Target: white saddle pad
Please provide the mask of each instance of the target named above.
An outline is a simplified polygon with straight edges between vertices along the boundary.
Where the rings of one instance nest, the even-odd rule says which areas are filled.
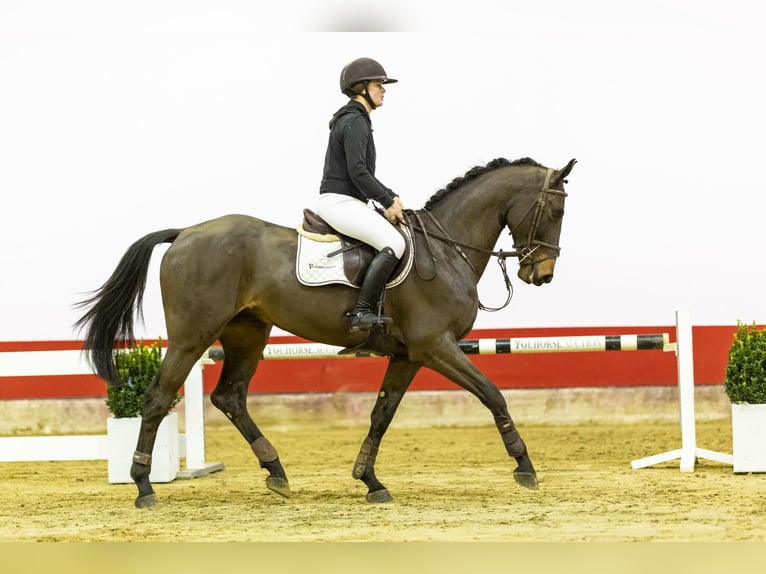
[[[318,286],[332,284],[342,284],[353,287],[358,287],[350,282],[345,276],[343,262],[343,254],[339,253],[331,258],[327,255],[342,248],[340,240],[328,241],[329,236],[323,236],[321,241],[315,240],[302,234],[302,228],[299,227],[298,245],[296,263],[296,272],[299,282],[308,286]],[[406,263],[401,273],[393,277],[387,284],[387,288],[391,288],[400,284],[407,276],[412,266],[413,258],[412,239],[409,230],[405,228],[405,235],[410,246]]]

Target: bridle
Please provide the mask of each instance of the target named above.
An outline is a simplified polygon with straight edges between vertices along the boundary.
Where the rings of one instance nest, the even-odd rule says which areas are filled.
[[[426,229],[419,211],[405,210],[405,224],[409,227],[412,235],[415,230],[423,233],[427,250],[430,255],[433,265],[433,272],[428,276],[424,276],[416,260],[416,271],[423,280],[432,280],[436,274],[436,259],[429,240],[429,236],[447,243],[452,246],[468,265],[478,283],[480,276],[462,248],[468,249],[484,253],[497,258],[506,287],[507,295],[505,302],[499,307],[486,307],[479,300],[479,310],[493,312],[501,310],[508,306],[513,296],[513,287],[508,276],[505,258],[517,256],[520,264],[532,256],[541,247],[551,250],[553,254],[535,261],[537,263],[559,256],[561,250],[559,246],[539,240],[536,235],[544,214],[544,210],[549,194],[565,197],[569,195],[563,190],[554,189],[550,187],[550,182],[554,169],[548,168],[543,185],[534,202],[519,220],[518,225],[532,215],[532,221],[525,246],[514,244],[514,251],[499,251],[489,250],[456,241],[452,239],[430,210],[422,210],[436,227],[439,233]],[[504,220],[508,222],[507,211],[504,215]],[[413,224],[412,219],[416,219],[417,225]]]
[[[548,259],[555,258],[559,256],[561,250],[560,246],[541,241],[535,237],[544,213],[544,209],[548,198],[548,194],[552,194],[567,197],[568,194],[563,190],[554,189],[550,187],[550,180],[554,169],[548,168],[543,186],[535,201],[520,219],[520,223],[526,219],[534,209],[533,221],[528,234],[526,245],[519,249],[520,246],[514,244],[515,254],[520,256],[520,263],[531,256],[539,247],[544,247],[554,252],[556,254],[536,260],[535,263],[539,263]]]

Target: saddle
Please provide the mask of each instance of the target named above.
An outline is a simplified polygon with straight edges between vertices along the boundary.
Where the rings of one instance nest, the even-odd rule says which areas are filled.
[[[305,208],[303,212],[303,220],[297,230],[301,239],[328,244],[329,252],[325,252],[324,257],[331,259],[342,255],[343,271],[345,278],[351,285],[359,287],[363,281],[367,268],[377,252],[372,246],[353,238],[341,234],[311,209]],[[405,240],[406,249],[404,254],[391,274],[392,281],[400,278],[397,284],[402,280],[411,267],[411,238],[403,226],[397,226],[397,230],[401,233]]]

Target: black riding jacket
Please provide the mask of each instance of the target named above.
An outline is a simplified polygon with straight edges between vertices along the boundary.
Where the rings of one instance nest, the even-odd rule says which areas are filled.
[[[329,124],[330,132],[325,159],[323,175],[320,187],[320,193],[337,193],[351,196],[364,201],[375,200],[385,208],[391,206],[397,194],[382,184],[375,176],[376,153],[370,116],[362,104],[351,100],[334,114]]]

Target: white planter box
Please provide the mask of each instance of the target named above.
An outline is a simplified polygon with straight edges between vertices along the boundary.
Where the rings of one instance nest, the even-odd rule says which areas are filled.
[[[732,405],[733,469],[734,473],[766,472],[766,404],[757,404],[737,403]]]
[[[109,483],[131,483],[130,470],[140,430],[141,417],[121,418],[109,417],[107,421],[107,445],[108,479]],[[158,483],[174,481],[180,469],[178,427],[178,413],[172,412],[164,418],[159,427],[156,440],[152,454],[152,463],[151,472],[149,477],[151,482]]]

